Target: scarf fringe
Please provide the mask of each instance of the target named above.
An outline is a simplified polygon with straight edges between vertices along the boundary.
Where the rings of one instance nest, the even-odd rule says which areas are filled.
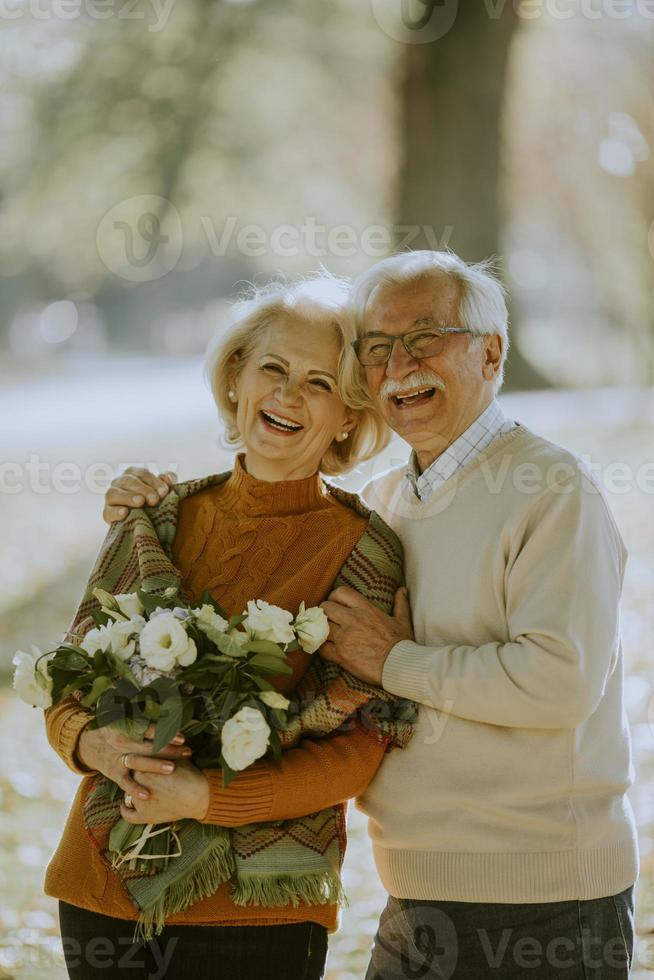
[[[256,905],[268,907],[282,907],[290,904],[297,908],[301,901],[311,905],[324,904],[336,904],[348,905],[339,875],[331,870],[317,873],[301,875],[287,875],[255,876],[247,874],[242,877],[238,877],[231,891],[231,896],[234,903],[240,906]]]
[[[215,893],[218,888],[234,874],[235,869],[232,851],[216,847],[211,853],[202,856],[190,872],[182,878],[168,885],[165,891],[150,905],[142,908],[134,931],[133,942],[141,940],[148,941],[162,932],[168,918],[184,910],[196,902]]]

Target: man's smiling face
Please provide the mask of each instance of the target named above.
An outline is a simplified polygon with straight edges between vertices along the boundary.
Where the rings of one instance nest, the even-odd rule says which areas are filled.
[[[379,410],[390,427],[416,450],[419,466],[422,471],[479,416],[493,399],[494,363],[500,364],[501,340],[495,333],[485,336],[482,345],[470,347],[470,334],[447,335],[442,353],[417,360],[407,353],[400,341],[395,342],[389,361],[385,364],[364,368],[367,383]],[[459,315],[460,285],[451,277],[443,273],[406,284],[376,286],[366,306],[364,333],[381,332],[398,336],[428,322],[436,326],[463,326]]]

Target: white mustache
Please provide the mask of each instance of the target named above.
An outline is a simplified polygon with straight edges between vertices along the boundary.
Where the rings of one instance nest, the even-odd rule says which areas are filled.
[[[408,391],[415,388],[430,386],[442,391],[446,391],[446,385],[442,378],[433,372],[423,371],[417,371],[400,381],[388,378],[384,380],[380,386],[378,394],[379,398],[383,400],[389,400],[394,396]]]

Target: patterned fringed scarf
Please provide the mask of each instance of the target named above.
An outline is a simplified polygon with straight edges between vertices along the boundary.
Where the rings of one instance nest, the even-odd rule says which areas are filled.
[[[214,892],[223,882],[232,879],[231,897],[236,904],[277,907],[304,901],[314,905],[343,901],[340,873],[346,841],[342,807],[330,807],[312,815],[271,823],[255,823],[232,830],[187,819],[175,823],[182,854],[170,860],[165,870],[152,873],[130,869],[127,862],[112,870],[120,876],[139,913],[134,936],[148,939],[161,932],[167,918]],[[88,582],[87,589],[66,638],[70,642],[77,642],[93,624],[88,614],[98,605],[91,591],[98,587],[116,595],[139,588],[157,594],[174,585],[182,592],[180,575],[170,559],[180,499],[227,480],[230,472],[178,484],[157,507],[132,510],[126,519],[111,526]],[[323,737],[354,724],[389,748],[406,746],[416,714],[415,705],[361,681],[342,668],[316,655],[293,695],[287,728],[279,732],[283,749],[295,745],[302,736]],[[368,525],[332,586],[350,585],[384,611],[391,612],[396,588],[403,583],[400,544],[377,514],[369,511],[355,495],[330,486],[334,498],[368,518]],[[121,790],[100,772],[89,778],[83,805],[84,827],[110,868],[109,834],[120,815]]]

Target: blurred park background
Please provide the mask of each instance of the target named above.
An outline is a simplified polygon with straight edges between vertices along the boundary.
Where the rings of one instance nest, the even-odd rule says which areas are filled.
[[[511,295],[512,346],[502,403],[512,416],[585,456],[601,480],[630,552],[623,607],[627,694],[637,776],[631,795],[641,837],[642,872],[638,888],[637,979],[654,970],[654,702],[652,684],[654,548],[654,4],[646,0],[478,0],[383,0],[314,2],[295,0],[6,0],[0,11],[0,291],[0,794],[0,978],[64,978],[54,901],[41,894],[42,878],[77,782],[45,742],[41,712],[21,704],[11,693],[11,658],[16,648],[55,643],[67,625],[102,536],[101,497],[114,474],[130,463],[176,469],[181,479],[227,468],[230,462],[201,371],[201,351],[244,282],[327,270],[353,275],[397,248],[451,247],[469,261],[494,255]],[[351,840],[345,875],[351,904],[329,949],[329,980],[358,980],[363,974],[383,895],[372,863],[361,816],[351,807]],[[384,457],[341,481],[355,490],[372,473],[407,456],[406,446],[394,441]]]

